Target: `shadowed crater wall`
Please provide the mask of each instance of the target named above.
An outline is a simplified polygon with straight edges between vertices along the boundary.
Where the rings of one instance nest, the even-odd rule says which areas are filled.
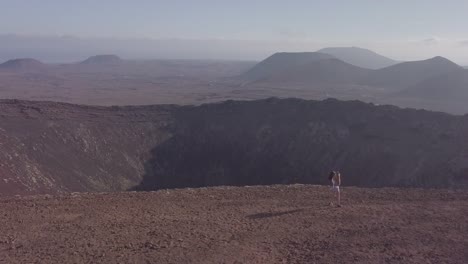
[[[293,99],[269,99],[249,102],[230,101],[196,107],[182,107],[173,112],[176,124],[172,137],[152,150],[150,159],[145,165],[146,172],[141,183],[135,190],[153,190],[169,188],[196,187],[222,185],[248,185],[306,183],[325,184],[327,172],[331,169],[340,169],[344,175],[344,184],[373,187],[390,186],[451,187],[466,184],[468,161],[465,156],[468,149],[466,138],[468,127],[467,117],[455,117],[447,114],[397,108],[390,106],[376,106],[355,101],[347,102],[328,100],[322,102]]]
[[[256,101],[234,101],[196,106],[163,106],[99,107],[46,102],[6,100],[0,102],[0,195],[75,192],[102,192],[132,190],[154,190],[170,188],[212,186],[219,185],[252,185],[306,183],[320,184],[325,182],[328,170],[337,169],[343,172],[343,184],[370,187],[393,186],[466,188],[468,171],[468,116],[456,116],[440,113],[399,108],[390,106],[377,106],[356,101],[310,101],[295,99],[267,99]]]

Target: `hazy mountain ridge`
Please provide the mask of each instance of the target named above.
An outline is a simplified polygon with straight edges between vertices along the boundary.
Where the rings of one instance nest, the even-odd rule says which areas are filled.
[[[455,102],[459,101],[464,102],[468,102],[468,70],[460,70],[458,71],[452,72],[444,74],[429,78],[401,92],[400,95],[406,97],[413,97],[437,100],[453,101]]]
[[[439,56],[427,60],[404,62],[395,64],[391,66],[375,70],[368,70],[354,65],[337,58],[324,56],[322,53],[278,53],[269,57],[255,66],[240,77],[254,81],[277,80],[294,82],[307,80],[312,84],[317,81],[321,81],[322,75],[335,75],[339,79],[340,75],[351,75],[355,72],[362,72],[358,75],[362,78],[350,78],[347,84],[352,85],[358,84],[379,87],[394,90],[401,90],[417,84],[429,78],[461,70],[462,68],[458,65],[445,58]],[[328,66],[326,69],[316,66],[322,63],[327,64],[323,61],[328,61]],[[334,81],[331,77],[328,81]]]
[[[0,50],[0,61],[5,61],[13,58],[24,57],[32,57],[48,63],[68,63],[80,61],[89,56],[95,54],[117,54],[123,58],[137,60],[157,59],[174,60],[227,60],[242,61],[251,60],[258,61],[266,54],[276,52],[276,48],[270,48],[265,50],[266,41],[256,41],[209,39],[170,39],[134,38],[125,39],[117,38],[83,38],[71,36],[33,36],[9,34],[0,34],[0,42],[3,46]]]
[[[417,84],[429,78],[436,76],[458,71],[463,70],[460,66],[445,58],[439,56],[430,59],[419,61],[413,61],[400,63],[395,65],[372,72],[368,78],[362,82],[367,85],[383,87],[394,90],[401,90]]]
[[[322,53],[329,54],[343,61],[348,63],[362,68],[373,69],[378,69],[383,68],[399,63],[399,62],[389,58],[376,53],[376,52],[370,50],[357,47],[331,47],[325,48],[316,51]]]
[[[357,82],[369,74],[369,70],[352,65],[335,58],[330,59],[324,59],[306,64],[290,68],[281,73],[265,78],[266,81],[273,82],[287,82],[289,81],[306,83],[339,84],[344,84],[355,83]]]
[[[358,99],[381,103],[389,103],[409,107],[440,110],[455,113],[468,113],[468,108],[461,103],[466,97],[468,87],[465,80],[465,70],[460,66],[445,58],[439,56],[427,60],[402,62],[385,68],[375,70],[361,68],[338,59],[317,57],[313,62],[282,68],[279,61],[268,59],[258,64],[252,70],[262,70],[262,78],[248,84],[253,87],[270,87],[288,89],[292,92],[296,89],[307,90],[319,97],[339,97],[343,96],[347,99]],[[289,53],[282,53],[283,60],[298,60],[301,54]],[[269,67],[264,67],[266,61]],[[275,69],[273,72],[268,69]]]
[[[306,65],[313,62],[325,59],[330,59],[334,58],[333,56],[326,54],[315,52],[306,52],[294,53],[282,52],[280,53],[276,53],[267,58],[256,65],[251,69],[242,75],[241,74],[241,78],[250,81],[256,81],[265,79],[270,77],[276,74],[280,74],[285,71],[289,71]]]
[[[81,64],[99,64],[97,65],[104,64],[118,64],[123,62],[123,60],[119,57],[116,55],[94,55],[96,56],[92,56],[81,62]]]
[[[15,59],[9,60],[1,64],[0,65],[0,70],[19,71],[23,71],[40,70],[45,68],[46,66],[47,65],[43,63],[38,60],[30,58],[17,58],[19,59]]]

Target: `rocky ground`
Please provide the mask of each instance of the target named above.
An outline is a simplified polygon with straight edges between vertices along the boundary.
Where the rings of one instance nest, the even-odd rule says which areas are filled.
[[[343,207],[339,208],[330,205],[331,191],[326,187],[303,185],[286,186],[254,187],[225,187],[144,192],[86,194],[77,193],[60,196],[32,196],[1,198],[0,203],[0,263],[468,263],[468,258],[468,191],[396,189],[389,188],[377,189],[343,188]]]

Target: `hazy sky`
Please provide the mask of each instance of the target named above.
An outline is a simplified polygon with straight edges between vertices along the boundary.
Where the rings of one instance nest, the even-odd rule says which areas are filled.
[[[363,46],[398,59],[414,59],[440,55],[448,57],[462,63],[468,63],[468,0],[351,0],[325,0],[321,1],[305,0],[234,0],[172,0],[168,1],[144,0],[0,0],[0,34],[45,35],[61,36],[68,35],[86,38],[104,37],[165,39],[169,38],[190,39],[243,40],[264,43],[272,49],[311,50],[325,46]],[[240,48],[249,48],[246,44]]]

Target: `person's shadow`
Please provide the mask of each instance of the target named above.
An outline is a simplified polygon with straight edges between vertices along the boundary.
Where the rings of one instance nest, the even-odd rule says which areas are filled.
[[[260,213],[249,215],[248,214],[247,218],[252,219],[260,219],[273,217],[296,213],[304,211],[304,209],[297,209],[293,210],[277,212],[270,212]]]

